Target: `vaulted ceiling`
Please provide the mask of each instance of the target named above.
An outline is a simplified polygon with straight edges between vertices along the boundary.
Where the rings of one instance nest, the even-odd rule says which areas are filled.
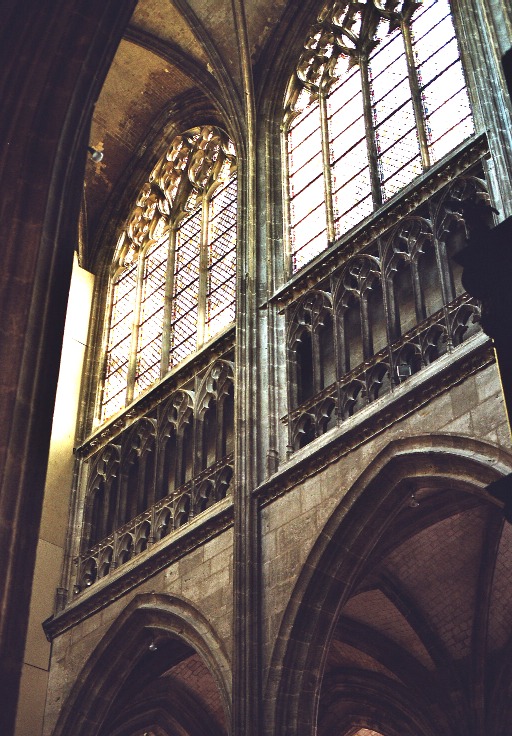
[[[225,127],[243,98],[241,44],[240,39],[244,29],[235,18],[231,0],[139,0],[119,47],[96,105],[90,133],[90,145],[104,153],[103,161],[95,164],[89,156],[87,163],[84,207],[89,244],[95,249],[102,236],[112,237],[112,219],[130,205],[123,197],[133,198],[135,182],[148,173],[165,146],[179,130],[180,126],[190,127],[197,124],[215,122]],[[249,51],[252,63],[257,64],[264,47],[284,11],[286,0],[252,0],[244,4]]]
[[[455,488],[419,487],[409,503],[399,514],[368,562],[366,575],[343,608],[329,651],[320,706],[319,735],[342,736],[346,733],[343,724],[358,722],[390,736],[406,733],[425,734],[501,733],[509,695],[502,685],[510,681],[512,595],[509,578],[512,567],[512,526],[503,522],[501,514],[493,506],[481,504]]]

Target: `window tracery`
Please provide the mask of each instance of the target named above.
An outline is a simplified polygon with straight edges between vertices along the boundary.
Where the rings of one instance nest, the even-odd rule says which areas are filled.
[[[348,0],[331,1],[324,6],[312,28],[287,91],[284,119],[288,173],[288,223],[291,270],[297,271],[474,133],[474,126],[449,0],[375,0],[355,3]]]
[[[108,419],[234,321],[235,294],[237,181],[236,176],[236,158],[233,145],[225,133],[215,126],[207,125],[176,136],[140,191],[119,241],[111,275],[111,307],[107,341],[101,410],[101,420]]]

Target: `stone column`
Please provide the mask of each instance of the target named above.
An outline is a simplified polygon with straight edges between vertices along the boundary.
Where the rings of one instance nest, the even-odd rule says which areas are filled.
[[[61,0],[38,6],[28,0],[6,0],[2,9],[0,88],[3,115],[0,120],[0,237],[2,256],[0,275],[0,534],[0,690],[2,697],[0,732],[4,736],[12,735],[27,625],[28,610],[41,509],[61,343],[83,181],[88,132],[93,105],[134,4],[108,0]]]

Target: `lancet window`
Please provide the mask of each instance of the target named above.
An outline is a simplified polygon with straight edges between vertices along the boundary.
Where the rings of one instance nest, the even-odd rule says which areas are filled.
[[[237,201],[236,157],[233,145],[227,135],[217,127],[211,125],[191,129],[175,137],[166,153],[158,162],[140,191],[119,240],[111,273],[110,310],[100,417],[104,421],[121,409],[232,323],[235,315],[236,233]]]
[[[366,0],[358,3],[347,0],[329,1],[323,8],[311,30],[295,72],[288,86],[285,115],[285,137],[288,172],[288,222],[290,271],[297,271],[362,221],[474,133],[474,124],[449,0]]]

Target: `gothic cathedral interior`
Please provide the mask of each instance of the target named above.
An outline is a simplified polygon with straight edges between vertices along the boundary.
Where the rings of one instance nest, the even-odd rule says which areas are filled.
[[[1,736],[511,736],[512,725],[512,512],[489,487],[512,474],[512,455],[505,382],[483,299],[463,274],[467,241],[491,252],[492,232],[512,218],[512,103],[502,60],[512,46],[512,6],[505,0],[57,0],[49,5],[6,0],[1,42],[2,142],[0,157],[2,268],[0,559],[0,723]]]

